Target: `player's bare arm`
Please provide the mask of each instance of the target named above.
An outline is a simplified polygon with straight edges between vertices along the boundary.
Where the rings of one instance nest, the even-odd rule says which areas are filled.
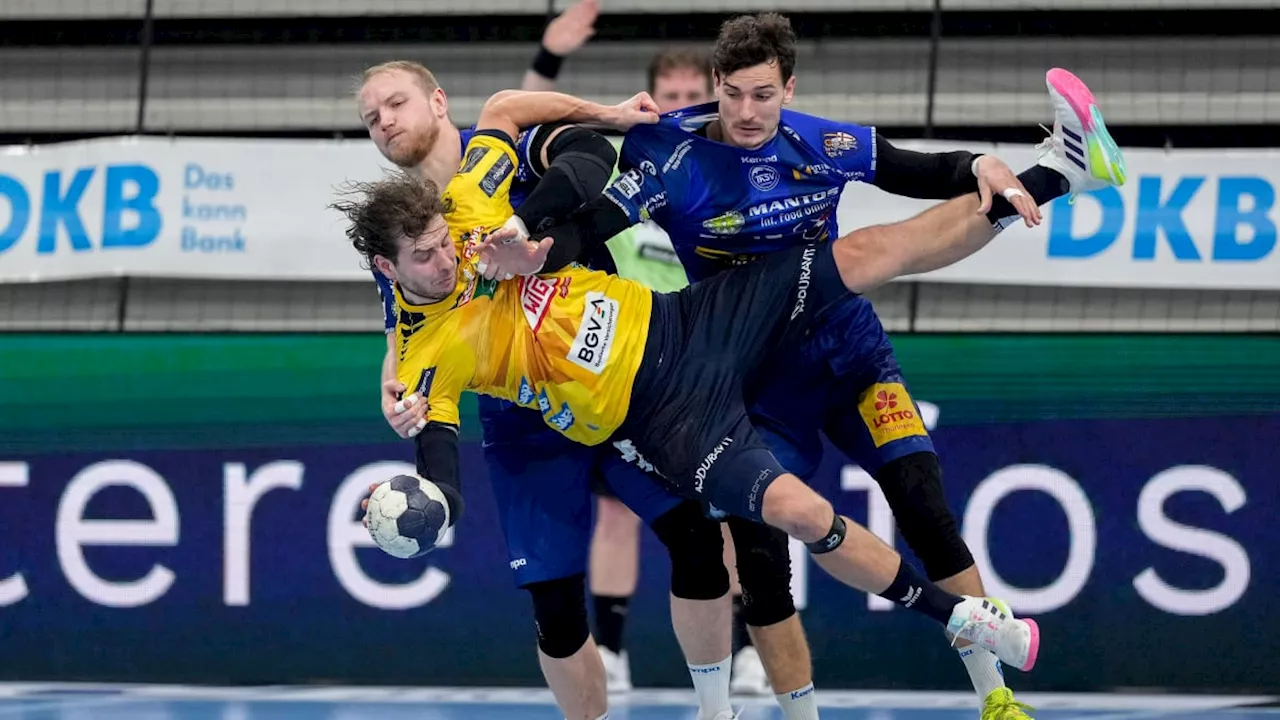
[[[658,121],[657,105],[647,93],[640,93],[618,105],[606,106],[561,93],[508,90],[494,94],[483,106],[476,126],[477,130],[498,130],[513,138],[518,135],[520,128],[549,123],[562,122],[596,125],[624,132],[639,124],[651,124]]]
[[[399,437],[407,439],[416,436],[426,425],[425,417],[427,406],[416,393],[404,395],[407,388],[397,377],[398,360],[396,334],[392,332],[387,334],[387,351],[383,361],[381,377],[381,406],[384,417]]]

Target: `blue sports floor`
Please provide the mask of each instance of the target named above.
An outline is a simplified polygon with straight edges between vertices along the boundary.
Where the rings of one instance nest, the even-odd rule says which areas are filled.
[[[545,690],[497,689],[438,689],[313,687],[299,688],[200,688],[177,686],[117,686],[50,684],[0,684],[0,720],[497,720],[562,720]],[[1036,707],[1035,718],[1047,720],[1280,720],[1280,708],[1275,697],[1132,695],[1077,695],[1028,693],[1022,700]],[[977,720],[976,702],[972,695],[957,693],[828,692],[820,694],[820,710],[823,720]],[[695,720],[692,691],[641,691],[612,699],[611,719],[620,720]],[[781,720],[780,712],[772,699],[735,699],[743,720]]]

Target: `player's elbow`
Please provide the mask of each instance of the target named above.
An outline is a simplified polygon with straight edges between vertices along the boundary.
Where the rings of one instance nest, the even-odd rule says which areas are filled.
[[[502,104],[512,98],[520,95],[527,91],[512,89],[507,89],[496,92],[488,98],[481,109],[491,109],[500,108]]]
[[[497,129],[507,133],[514,138],[520,129],[512,105],[519,102],[518,98],[524,91],[507,89],[496,93],[487,100],[482,107],[476,127],[482,129]]]

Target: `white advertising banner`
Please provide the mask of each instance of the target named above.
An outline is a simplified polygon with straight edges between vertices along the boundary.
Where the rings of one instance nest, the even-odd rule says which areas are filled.
[[[1020,223],[1006,230],[982,251],[952,266],[920,277],[930,280],[970,283],[1153,288],[1280,289],[1280,251],[1277,247],[1276,189],[1280,186],[1280,150],[1184,150],[1132,149],[1126,151],[1127,181],[1122,188],[1110,188],[1079,196],[1073,204],[1063,197],[1044,208],[1042,225],[1030,230]],[[837,211],[842,233],[864,225],[894,222],[912,216],[936,203],[892,196],[870,185],[850,184]],[[1017,173],[1035,163],[1037,154],[1034,147],[912,142],[894,144],[930,152],[962,149],[998,155]]]
[[[345,181],[378,179],[385,163],[370,141],[258,140],[133,138],[100,140],[12,149],[0,155],[0,282],[49,280],[116,275],[242,279],[312,280],[368,278],[358,255],[345,240],[341,215],[326,208]]]
[[[130,138],[0,150],[0,283],[121,275],[229,279],[322,280],[363,279],[368,275],[345,239],[340,215],[326,208],[344,182],[379,178],[386,164],[368,140],[336,141]],[[973,257],[923,278],[949,282],[1078,286],[1280,289],[1280,252],[1276,247],[1276,189],[1280,182],[1280,150],[1134,150],[1127,151],[1128,184],[1051,204],[1039,229],[1014,226]],[[935,203],[891,196],[870,185],[852,184],[838,209],[841,230],[903,220]],[[1018,172],[1036,161],[1033,147],[903,142],[902,146],[928,150],[967,149],[998,154]]]

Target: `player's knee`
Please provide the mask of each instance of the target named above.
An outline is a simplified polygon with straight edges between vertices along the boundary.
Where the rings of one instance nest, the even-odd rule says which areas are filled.
[[[600,134],[582,127],[574,126],[561,131],[551,142],[548,151],[554,158],[548,172],[563,172],[584,201],[601,193],[611,177],[617,157],[617,151],[607,138]]]
[[[781,530],[739,518],[730,518],[727,524],[732,537],[742,594],[742,619],[746,624],[757,627],[770,626],[790,618],[796,611],[791,590],[791,568],[788,535]]]
[[[559,659],[571,656],[583,647],[589,636],[588,618],[585,602],[585,575],[581,573],[572,576],[525,585],[532,598],[539,648],[550,657]]]
[[[651,529],[667,549],[671,562],[671,593],[679,598],[693,600],[710,600],[722,597],[729,591],[729,577],[723,561],[723,541],[718,523],[705,517],[696,503],[684,502],[661,516],[651,524]]]
[[[783,531],[807,544],[820,540],[828,534],[835,514],[833,506],[794,475],[784,475],[772,482],[766,491],[763,506],[763,516],[766,523]]]
[[[907,544],[921,561],[929,578],[935,581],[953,576],[973,566],[974,560],[960,533],[958,525],[944,495],[941,468],[937,455],[932,452],[917,452],[894,460],[881,467],[875,475]]]

